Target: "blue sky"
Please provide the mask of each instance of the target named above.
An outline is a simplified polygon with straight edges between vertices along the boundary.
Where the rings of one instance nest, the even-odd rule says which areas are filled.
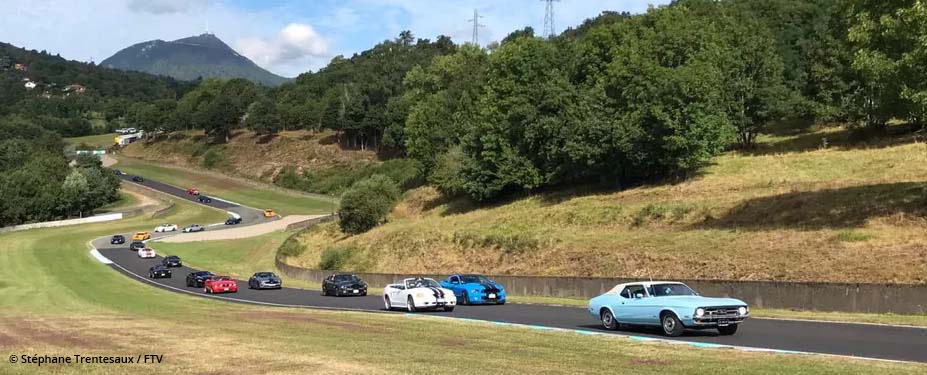
[[[437,35],[449,35],[457,42],[470,41],[473,27],[467,22],[477,8],[482,16],[481,45],[499,40],[513,30],[528,26],[542,30],[544,17],[544,3],[538,0],[192,0],[4,0],[4,12],[0,13],[0,40],[33,49],[50,51],[71,59],[98,62],[127,46],[152,39],[171,40],[202,33],[207,28],[238,51],[272,72],[289,77],[325,66],[332,57],[360,52],[407,29],[418,37],[434,39]],[[609,10],[644,12],[648,6],[665,4],[670,0],[564,0],[556,4],[556,24],[558,31]]]

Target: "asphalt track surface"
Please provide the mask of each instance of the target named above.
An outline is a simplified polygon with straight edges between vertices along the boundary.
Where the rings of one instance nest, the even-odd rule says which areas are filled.
[[[735,336],[718,336],[715,330],[687,331],[684,336],[672,340],[743,347],[828,354],[903,361],[927,362],[927,328],[751,318],[744,322]],[[459,307],[452,312],[425,312],[424,314],[499,322],[667,339],[655,329],[640,328],[617,331],[605,331],[596,319],[588,314],[584,308],[515,304]],[[239,292],[220,295],[242,303],[285,305],[312,308],[344,309],[385,312],[382,296],[348,297],[324,297],[316,290],[285,288],[277,290],[250,290],[246,281],[238,280]],[[154,259],[141,259],[125,245],[110,245],[106,237],[93,242],[94,247],[113,263],[112,268],[129,276],[168,290],[206,296],[203,289],[185,286],[185,276],[195,270],[187,267],[173,268],[173,277],[169,279],[147,279],[149,267],[161,263],[161,253]],[[264,221],[261,211],[215,200],[211,206],[239,213],[243,219],[242,226]],[[185,190],[146,180],[143,185],[183,198],[190,199]],[[221,226],[214,229],[233,229],[237,226]],[[222,274],[222,270],[208,270],[216,274]]]

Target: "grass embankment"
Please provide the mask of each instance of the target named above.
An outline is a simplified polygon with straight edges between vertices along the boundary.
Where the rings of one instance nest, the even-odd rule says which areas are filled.
[[[289,262],[314,268],[326,248],[337,247],[345,253],[344,270],[409,273],[448,272],[478,272],[496,274],[649,277],[659,278],[908,283],[927,283],[927,167],[927,147],[905,136],[888,137],[869,144],[853,143],[850,134],[834,127],[765,137],[754,153],[731,152],[717,158],[699,175],[679,183],[643,186],[620,191],[567,191],[542,194],[479,207],[465,200],[444,200],[430,187],[409,192],[392,214],[388,223],[360,236],[346,237],[332,224],[307,233],[300,239],[309,250]]]
[[[119,196],[120,198],[116,201],[98,208],[97,211],[102,212],[110,212],[128,209],[136,207],[140,204],[141,200],[135,194],[128,192],[124,190],[119,190]]]
[[[79,137],[65,138],[64,140],[68,145],[73,146],[85,145],[102,149],[114,145],[115,139],[119,134],[110,133],[108,134],[104,134]]]
[[[122,365],[109,364],[57,365],[12,364],[5,358],[0,364],[2,374],[106,374],[143,372],[153,374],[200,373],[247,374],[363,373],[368,374],[409,373],[433,373],[436,362],[445,372],[550,373],[688,374],[720,370],[754,374],[804,373],[809,374],[878,373],[887,375],[924,373],[925,365],[850,360],[839,358],[735,352],[642,343],[626,339],[538,331],[476,323],[407,317],[403,314],[382,315],[258,307],[223,302],[168,292],[130,279],[102,265],[88,255],[87,241],[96,237],[148,228],[164,221],[185,223],[210,221],[216,211],[181,202],[165,216],[154,220],[143,217],[108,223],[27,231],[0,235],[0,274],[29,276],[3,278],[0,287],[0,350],[7,355],[89,356],[100,355],[116,356],[163,355],[163,363]]]
[[[272,208],[282,215],[305,214],[326,214],[332,212],[332,203],[328,197],[318,197],[269,186],[266,186],[212,173],[203,173],[188,169],[180,169],[172,167],[153,164],[133,159],[119,158],[119,162],[115,167],[130,175],[139,175],[160,182],[183,188],[195,187],[204,194],[217,197],[256,208]]]

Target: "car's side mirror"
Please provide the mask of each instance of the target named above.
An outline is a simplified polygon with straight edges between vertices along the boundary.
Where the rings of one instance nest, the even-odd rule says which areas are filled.
[[[643,298],[643,294],[641,293],[636,293],[634,296],[635,299],[641,299]]]

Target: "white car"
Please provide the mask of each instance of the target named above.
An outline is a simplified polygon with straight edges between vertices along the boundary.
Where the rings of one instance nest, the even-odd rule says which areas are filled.
[[[195,224],[188,227],[183,228],[182,232],[187,233],[198,232],[203,231],[206,229],[203,227],[199,225]]]
[[[154,229],[154,232],[162,232],[177,231],[179,227],[175,224],[162,224]]]
[[[407,278],[400,284],[391,284],[386,286],[383,292],[385,308],[388,310],[395,308],[404,308],[410,312],[428,309],[434,310],[441,309],[448,312],[453,311],[457,303],[457,299],[452,291],[441,287],[439,283],[430,278]]]
[[[147,248],[142,248],[138,250],[138,256],[141,258],[154,258],[156,255],[154,250],[146,247]]]

